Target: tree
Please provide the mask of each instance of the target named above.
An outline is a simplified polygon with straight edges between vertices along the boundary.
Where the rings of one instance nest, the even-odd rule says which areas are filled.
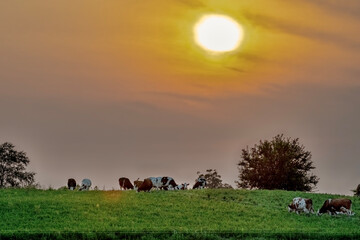
[[[197,171],[198,177],[202,177],[206,179],[206,185],[207,187],[212,189],[219,188],[232,188],[232,186],[226,183],[224,185],[222,182],[221,176],[217,173],[216,169],[207,169],[205,174],[200,174],[202,173],[198,172]]]
[[[355,190],[351,190],[354,192],[354,196],[356,196],[360,197],[360,183]]]
[[[257,189],[278,189],[298,191],[312,191],[320,179],[309,172],[315,168],[311,159],[311,154],[309,151],[305,151],[305,147],[299,143],[299,139],[284,138],[283,134],[276,136],[270,141],[267,140],[263,141],[251,148],[242,149],[241,159],[238,164],[239,174],[239,181],[236,182],[238,187],[242,188]]]
[[[35,173],[33,172],[26,172],[25,168],[29,163],[30,161],[25,152],[21,151],[16,151],[14,145],[10,143],[6,142],[0,145],[0,188],[11,187],[22,187],[30,185],[34,183],[34,179]]]

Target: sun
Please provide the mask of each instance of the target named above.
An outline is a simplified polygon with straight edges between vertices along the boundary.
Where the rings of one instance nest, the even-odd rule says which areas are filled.
[[[206,50],[219,53],[223,52],[227,52],[235,50],[241,43],[244,34],[241,25],[231,18],[227,16],[223,15],[217,15],[216,14],[203,16],[195,25],[194,30],[195,42],[200,46]]]

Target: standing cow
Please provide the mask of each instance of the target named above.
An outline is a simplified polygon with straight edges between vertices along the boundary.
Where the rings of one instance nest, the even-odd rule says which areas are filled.
[[[169,177],[152,177],[148,178],[150,179],[154,188],[158,189],[169,190],[174,190],[177,185],[174,180],[173,178]]]
[[[318,215],[325,214],[323,213],[328,213],[331,215],[341,214],[345,214],[351,216],[355,214],[351,211],[352,201],[349,199],[329,199],[325,201],[323,205],[318,211]]]
[[[310,213],[314,213],[312,199],[307,199],[299,197],[295,197],[297,198],[294,198],[290,205],[288,205],[288,211],[291,212],[296,212],[298,215],[301,211],[302,212],[309,214]]]
[[[91,185],[92,184],[90,179],[83,179],[82,182],[82,184],[79,190],[80,191],[84,190],[86,191],[90,189]]]
[[[128,178],[122,177],[123,178],[119,178],[120,191],[121,190],[135,189],[134,188],[134,187]]]
[[[196,182],[193,187],[193,189],[201,189],[205,188],[205,187],[207,183],[206,184],[206,179],[203,177],[199,177],[196,181]]]
[[[136,190],[142,185],[143,181],[140,181],[139,178],[138,179],[134,181],[134,189]]]
[[[138,187],[137,192],[143,191],[145,192],[149,192],[153,186],[151,179],[147,178],[148,179],[144,179],[144,180],[140,186]]]
[[[69,180],[68,178],[68,183],[67,183],[69,191],[70,190],[74,190],[76,187],[76,183],[75,179],[71,178]]]

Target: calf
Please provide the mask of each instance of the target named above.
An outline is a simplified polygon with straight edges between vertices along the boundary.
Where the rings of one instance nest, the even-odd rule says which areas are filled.
[[[92,184],[90,179],[83,179],[82,182],[82,184],[79,190],[79,191],[86,190],[86,191],[90,189],[91,185]]]
[[[135,189],[134,188],[134,187],[128,178],[122,177],[123,178],[119,178],[120,191],[121,190]]]
[[[345,214],[351,216],[355,214],[351,211],[351,209],[352,201],[349,199],[329,199],[325,201],[323,205],[318,211],[318,215],[324,214],[325,213],[329,213],[330,215],[341,214]]]
[[[151,179],[147,178],[148,179],[144,179],[144,180],[140,186],[138,187],[137,192],[144,191],[145,193],[145,191],[149,192],[153,186]]]
[[[134,181],[134,189],[138,189],[141,185],[143,182],[144,181],[140,181],[139,178],[138,179]]]
[[[187,183],[182,183],[184,184],[177,185],[175,188],[175,190],[186,190],[189,184]]]
[[[296,199],[295,197],[289,206],[288,204],[288,211],[291,212],[295,212],[298,214],[301,212],[308,213],[306,214],[313,213],[314,213],[312,199],[305,199],[300,197],[296,197]]]
[[[206,184],[206,179],[202,177],[199,177],[196,181],[196,182],[193,187],[193,189],[201,189],[205,188]]]
[[[76,183],[75,179],[71,178],[69,180],[68,178],[68,183],[67,183],[69,191],[70,190],[74,190],[76,187]]]
[[[169,190],[173,190],[178,185],[175,182],[173,178],[169,177],[150,177],[149,179],[151,180],[154,188],[158,189]]]

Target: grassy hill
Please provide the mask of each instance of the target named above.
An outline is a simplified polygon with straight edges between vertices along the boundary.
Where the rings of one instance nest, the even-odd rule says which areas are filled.
[[[83,192],[60,190],[1,189],[0,194],[0,239],[20,239],[31,238],[54,239],[113,239],[117,238],[166,239],[280,239],[360,239],[360,198],[353,198],[353,209],[356,213],[354,217],[342,216],[333,216],[299,215],[287,213],[287,205],[293,198],[298,196],[312,198],[314,203],[314,209],[318,209],[326,199],[340,197],[333,195],[283,191],[213,190],[161,191],[155,191],[148,193],[137,193],[133,191],[95,191]]]

